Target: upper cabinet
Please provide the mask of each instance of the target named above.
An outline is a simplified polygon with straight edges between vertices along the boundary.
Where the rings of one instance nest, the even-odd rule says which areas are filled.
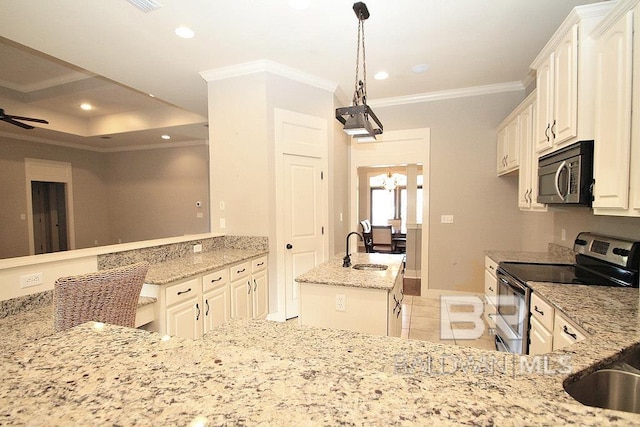
[[[534,125],[536,117],[536,93],[532,92],[523,102],[518,109],[519,113],[520,158],[519,179],[519,198],[518,205],[521,211],[547,211],[547,206],[537,202],[538,190],[538,157],[533,143],[534,137]]]
[[[497,154],[497,174],[500,176],[518,169],[520,163],[519,156],[520,149],[519,140],[520,139],[518,117],[517,115],[513,115],[503,122],[498,131]]]
[[[640,1],[620,1],[610,15],[597,26],[592,35],[596,41],[595,106],[594,124],[595,130],[594,159],[594,201],[593,206],[595,214],[627,216],[640,216],[640,121],[636,116],[640,110],[640,30]]]
[[[598,22],[611,10],[615,3],[614,1],[575,7],[530,67],[536,71],[537,85],[536,119],[534,129],[534,137],[536,152],[545,154],[580,140],[594,140],[593,116],[594,94],[594,82],[595,50],[594,41],[588,36]]]

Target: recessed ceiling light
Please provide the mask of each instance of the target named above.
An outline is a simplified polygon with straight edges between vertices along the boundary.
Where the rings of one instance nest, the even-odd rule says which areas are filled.
[[[150,93],[148,95],[153,98],[156,96]]]
[[[161,138],[165,140],[167,140],[171,139],[170,135],[165,135],[167,134],[161,136]]]
[[[384,80],[388,78],[389,76],[389,74],[385,71],[380,71],[374,75],[374,78],[377,80]]]
[[[80,107],[82,110],[89,111],[93,109],[92,105],[87,103],[84,103],[80,105]]]
[[[306,9],[310,6],[311,0],[289,0],[288,5],[292,8],[296,10],[302,10]]]
[[[196,35],[195,34],[191,29],[187,27],[182,26],[175,29],[175,34],[182,38],[188,39],[192,38]]]
[[[426,72],[430,68],[429,64],[419,64],[414,66],[410,69],[415,73],[422,73]]]

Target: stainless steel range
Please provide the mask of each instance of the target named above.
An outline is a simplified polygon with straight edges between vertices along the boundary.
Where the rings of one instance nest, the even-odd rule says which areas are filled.
[[[514,262],[501,262],[497,271],[497,284],[498,288],[496,326],[496,349],[503,351],[524,354],[528,354],[529,315],[531,289],[527,286],[526,282],[547,282],[602,286],[639,287],[640,249],[640,242],[626,239],[583,232],[577,236],[573,248],[576,253],[576,264],[549,264]]]

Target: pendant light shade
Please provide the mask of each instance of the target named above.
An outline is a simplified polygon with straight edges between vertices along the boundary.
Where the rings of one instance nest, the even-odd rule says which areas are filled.
[[[358,19],[358,38],[355,79],[355,85],[352,106],[346,107],[336,108],[336,119],[344,125],[343,129],[345,133],[363,142],[367,141],[375,140],[375,136],[382,134],[383,130],[382,124],[367,104],[366,73],[366,58],[364,40],[364,20],[368,19],[370,15],[366,5],[362,2],[358,2],[353,5],[353,9]],[[363,74],[361,80],[359,74],[361,56]]]

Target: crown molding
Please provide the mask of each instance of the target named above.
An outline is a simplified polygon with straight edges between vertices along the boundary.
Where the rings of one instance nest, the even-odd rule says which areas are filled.
[[[167,148],[173,148],[203,145],[208,145],[208,140],[195,140],[179,142],[173,142],[142,145],[133,145],[109,148],[99,147],[53,140],[25,135],[20,135],[7,132],[0,132],[0,137],[3,137],[19,141],[24,141],[57,146],[87,151],[104,153],[147,150]]]
[[[437,101],[457,98],[477,96],[508,92],[520,91],[526,89],[521,81],[479,86],[465,88],[437,91],[419,94],[373,100],[367,103],[372,107],[383,107],[417,103]]]
[[[592,38],[596,39],[600,37],[604,32],[621,19],[638,4],[640,0],[619,0],[615,7],[603,18],[593,30],[590,35]]]
[[[201,77],[208,82],[221,80],[243,76],[257,73],[266,72],[277,75],[327,91],[334,93],[338,87],[338,84],[298,70],[294,68],[269,60],[257,60],[250,62],[228,66],[200,72]]]

